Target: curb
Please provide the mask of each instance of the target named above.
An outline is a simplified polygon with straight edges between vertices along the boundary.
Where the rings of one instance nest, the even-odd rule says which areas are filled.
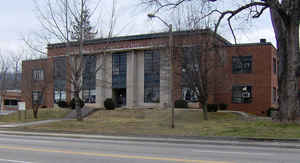
[[[249,138],[244,138],[222,137],[223,138],[217,137],[200,137],[196,138],[184,137],[186,138],[180,137],[145,137],[123,136],[113,136],[97,135],[75,134],[65,134],[37,132],[30,132],[8,131],[0,131],[0,134],[10,135],[25,136],[38,136],[57,137],[68,138],[83,139],[106,140],[123,141],[142,142],[165,143],[185,144],[214,145],[220,145],[243,146],[255,147],[278,148],[283,148],[300,149],[300,139],[271,139]]]

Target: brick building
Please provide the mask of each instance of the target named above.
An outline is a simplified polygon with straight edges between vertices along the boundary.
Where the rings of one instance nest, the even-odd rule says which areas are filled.
[[[84,67],[82,81],[82,89],[81,98],[88,104],[103,107],[103,103],[106,98],[112,98],[119,106],[134,107],[168,107],[170,103],[169,85],[168,83],[170,66],[168,64],[168,33],[157,33],[150,34],[116,37],[108,39],[99,39],[89,40],[85,42],[84,51]],[[276,49],[269,43],[263,41],[258,43],[234,45],[220,36],[215,34],[209,30],[201,30],[199,31],[191,31],[173,32],[174,39],[173,76],[173,99],[186,99],[188,90],[183,88],[182,84],[181,75],[174,75],[182,73],[182,56],[187,55],[183,49],[187,49],[204,43],[209,44],[213,41],[218,47],[222,47],[220,51],[223,57],[223,65],[214,70],[213,82],[209,82],[209,103],[222,103],[229,104],[229,109],[234,110],[239,110],[257,114],[265,114],[267,109],[272,106],[276,106],[277,98],[277,64]],[[63,100],[70,101],[72,86],[68,81],[68,77],[70,72],[70,61],[73,55],[78,54],[78,49],[76,43],[72,43],[72,48],[69,49],[71,56],[66,56],[66,47],[64,43],[48,44],[48,55],[46,59],[23,61],[23,81],[22,86],[24,94],[29,98],[24,98],[29,109],[36,100],[38,94],[43,94],[43,100],[39,101],[48,107],[52,107],[54,103]],[[97,71],[96,70],[99,66],[103,67]],[[189,102],[198,101],[189,99]],[[25,81],[30,81],[25,84]]]

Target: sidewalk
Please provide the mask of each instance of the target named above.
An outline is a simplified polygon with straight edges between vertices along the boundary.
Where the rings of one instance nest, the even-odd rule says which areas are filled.
[[[20,127],[29,126],[43,124],[54,122],[56,122],[64,120],[70,120],[68,119],[54,119],[52,120],[47,120],[35,121],[31,122],[17,123],[10,124],[0,125],[0,128],[13,128]]]
[[[63,134],[57,133],[35,132],[28,132],[12,131],[8,131],[0,130],[0,134],[9,135],[33,136],[57,137],[67,138],[86,139],[106,140],[125,141],[151,142],[162,143],[190,144],[216,145],[244,146],[254,147],[271,148],[283,148],[300,149],[300,139],[281,139],[283,140],[275,139],[266,139],[244,138],[222,137],[200,137],[196,138],[184,137],[153,137],[145,136],[141,137],[129,136],[113,136],[99,135],[77,134]]]

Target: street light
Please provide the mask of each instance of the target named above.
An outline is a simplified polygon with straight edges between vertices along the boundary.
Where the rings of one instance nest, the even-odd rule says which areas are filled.
[[[148,14],[147,16],[152,19],[152,18],[156,18],[158,19],[164,24],[168,27],[169,31],[168,30],[169,38],[169,63],[170,69],[169,86],[169,92],[170,96],[169,97],[170,105],[172,112],[171,119],[171,128],[174,128],[174,111],[173,94],[173,67],[172,63],[173,55],[173,37],[172,28],[172,24],[169,24],[161,18],[160,17],[153,14]]]

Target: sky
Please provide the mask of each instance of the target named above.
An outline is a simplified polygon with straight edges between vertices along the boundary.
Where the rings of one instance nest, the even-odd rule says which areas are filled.
[[[17,54],[25,48],[27,48],[21,39],[25,36],[29,36],[33,31],[37,32],[41,28],[37,19],[37,13],[35,9],[35,6],[32,0],[10,0],[8,1],[3,1],[0,6],[1,15],[0,16],[1,23],[0,30],[0,55],[6,55]],[[139,34],[163,31],[167,30],[166,26],[157,20],[149,20],[147,17],[147,13],[144,8],[138,7],[136,0],[117,0],[117,20],[115,32],[115,35],[126,35]],[[268,11],[262,17],[250,23],[239,24],[244,27],[238,30],[237,34],[239,43],[245,43],[258,42],[260,38],[265,38],[275,46],[275,40],[271,23]],[[112,0],[102,0],[101,4],[99,5],[100,17],[105,18],[109,17],[109,12],[111,8],[111,4]],[[225,27],[221,35],[233,42],[232,36]]]

